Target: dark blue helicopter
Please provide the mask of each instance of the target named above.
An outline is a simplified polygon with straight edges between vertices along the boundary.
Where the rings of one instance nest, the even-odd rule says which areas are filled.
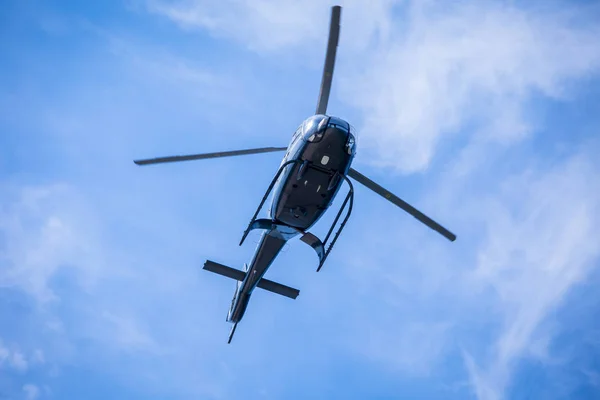
[[[299,290],[265,279],[264,275],[287,241],[297,236],[316,251],[319,259],[318,271],[320,270],[349,218],[353,207],[354,191],[350,177],[377,193],[452,241],[456,239],[455,235],[410,205],[360,173],[350,167],[356,153],[357,139],[355,130],[349,123],[339,118],[326,115],[340,30],[341,6],[334,6],[332,10],[327,50],[319,98],[315,115],[308,118],[296,130],[288,147],[272,147],[180,156],[173,156],[133,161],[138,165],[143,165],[253,154],[287,150],[280,166],[241,239],[240,246],[250,231],[258,229],[263,231],[262,235],[252,260],[242,271],[211,261],[205,261],[204,269],[238,281],[226,321],[233,323],[228,342],[230,343],[238,323],[242,319],[253,291],[256,287],[294,299],[299,295]],[[308,231],[328,209],[344,182],[348,183],[349,190],[324,240],[318,238]],[[267,218],[257,218],[271,192],[272,202]],[[331,235],[343,215],[337,232]]]

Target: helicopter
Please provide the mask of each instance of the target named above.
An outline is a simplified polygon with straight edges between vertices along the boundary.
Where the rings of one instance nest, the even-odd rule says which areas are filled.
[[[394,204],[451,241],[457,239],[454,234],[409,204],[351,167],[357,149],[357,135],[355,129],[346,121],[338,117],[327,115],[327,110],[340,32],[341,6],[332,6],[326,54],[319,95],[315,114],[303,121],[294,133],[288,147],[267,147],[239,150],[134,160],[136,165],[144,165],[286,151],[281,163],[266,192],[243,234],[239,246],[243,244],[249,233],[254,230],[262,230],[261,236],[251,261],[240,270],[209,260],[205,262],[203,269],[226,277],[236,281],[236,287],[226,319],[232,326],[227,340],[230,344],[238,324],[242,320],[254,289],[259,288],[293,299],[299,295],[299,290],[264,278],[265,274],[287,242],[294,237],[300,236],[300,240],[313,248],[319,259],[317,273],[321,269],[351,215],[354,202],[354,190],[351,178]],[[323,241],[308,231],[324,214],[330,207],[344,183],[348,185],[348,191]],[[257,218],[270,194],[272,194],[271,206],[265,218]],[[333,232],[339,221],[339,228]]]

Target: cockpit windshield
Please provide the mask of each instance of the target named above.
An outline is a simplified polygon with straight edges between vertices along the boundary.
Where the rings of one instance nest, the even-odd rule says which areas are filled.
[[[330,118],[327,125],[329,127],[335,127],[342,130],[349,132],[356,140],[357,134],[355,128],[346,121],[336,117],[330,117]]]
[[[350,144],[354,147],[358,146],[357,145],[358,137],[358,133],[354,127],[350,124],[349,125],[349,129],[351,136],[350,135],[352,143]]]
[[[349,123],[350,132],[354,137],[356,141],[358,138],[358,133],[354,127],[350,124]]]
[[[324,115],[315,115],[306,119],[303,124],[303,132],[305,136],[310,132],[309,137],[311,133],[315,133],[320,127],[321,129],[320,125],[323,121],[327,119],[328,117]]]
[[[340,118],[323,115],[315,115],[306,119],[296,132],[294,138],[298,135],[302,135],[303,139],[310,142],[319,141],[322,134],[327,128],[331,127],[339,129],[350,133],[348,145],[352,148],[356,146],[357,134],[355,128],[346,121]]]
[[[347,145],[349,154],[355,151],[357,143],[357,134],[355,128],[346,121],[342,119],[335,117],[330,117],[327,123],[327,128],[332,127],[345,131],[349,133]]]

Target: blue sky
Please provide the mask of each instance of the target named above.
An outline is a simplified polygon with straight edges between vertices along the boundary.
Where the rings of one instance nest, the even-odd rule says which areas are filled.
[[[315,110],[331,5],[318,1],[259,1],[145,0],[90,2],[32,0],[6,2],[0,21],[0,397],[20,399],[127,399],[396,398],[458,399],[593,398],[600,396],[600,325],[597,319],[600,245],[600,161],[599,8],[592,2],[479,2],[343,1],[341,38],[329,112],[350,121],[361,134],[355,167],[450,228],[459,238],[452,244],[365,189],[357,186],[355,213],[322,271],[316,274],[317,258],[309,247],[294,239],[268,273],[268,278],[302,290],[296,301],[257,291],[231,346],[226,343],[229,325],[224,321],[234,288],[232,281],[200,271],[206,258],[240,268],[251,256],[258,233],[238,248],[239,238],[281,160],[281,153],[141,168],[131,162],[136,158],[287,144],[299,123]]]

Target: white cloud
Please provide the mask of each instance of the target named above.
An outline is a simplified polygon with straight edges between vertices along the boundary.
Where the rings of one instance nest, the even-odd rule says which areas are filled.
[[[425,323],[417,321],[404,324],[400,330],[392,329],[368,329],[362,334],[366,336],[361,339],[361,351],[367,358],[390,365],[404,374],[413,376],[430,374],[434,366],[444,352],[448,335],[448,324],[440,322],[434,323]],[[356,341],[352,345],[357,345]]]
[[[458,241],[449,245],[422,226],[409,222],[406,216],[391,210],[372,213],[368,223],[381,227],[400,227],[397,232],[386,229],[364,236],[346,237],[349,242],[360,240],[361,249],[358,254],[351,246],[346,249],[350,259],[341,261],[353,281],[340,283],[357,299],[344,301],[344,306],[353,309],[348,344],[350,348],[406,375],[434,373],[445,356],[460,346],[473,390],[479,399],[502,399],[510,387],[515,370],[523,360],[535,360],[537,365],[556,367],[565,362],[552,353],[553,340],[563,327],[553,314],[598,265],[600,251],[600,185],[595,178],[600,172],[600,165],[595,159],[595,146],[590,146],[585,152],[561,161],[549,168],[538,164],[538,157],[526,163],[525,171],[507,175],[498,173],[498,167],[470,174],[470,178],[464,180],[449,173],[440,179],[442,183],[425,192],[437,209],[452,209],[451,226],[458,234]],[[516,160],[505,152],[501,158],[508,163]],[[490,159],[486,165],[497,165],[497,159]]]
[[[44,353],[42,350],[38,349],[36,349],[33,354],[33,356],[32,358],[34,362],[40,364],[44,364],[45,362],[45,358]]]
[[[464,357],[466,366],[471,378],[471,384],[478,399],[493,400],[500,400],[503,388],[493,385],[498,383],[498,377],[491,378],[488,376],[484,376],[478,369],[472,357],[467,352],[463,355]],[[503,382],[500,383],[502,387],[505,383],[505,377],[502,376]]]
[[[28,364],[24,356],[21,352],[15,351],[12,355],[10,362],[11,366],[17,370],[23,372],[27,370],[28,366]]]
[[[559,99],[569,95],[569,83],[596,73],[600,63],[600,47],[596,39],[600,31],[596,24],[590,26],[581,13],[546,8],[523,10],[506,3],[464,2],[449,4],[445,2],[411,3],[407,17],[389,42],[380,44],[367,64],[360,67],[366,71],[353,74],[343,89],[344,99],[348,99],[365,114],[361,145],[368,145],[367,154],[374,164],[395,168],[404,172],[425,170],[442,142],[475,130],[480,139],[490,139],[504,143],[518,140],[538,128],[529,101],[539,95]]]
[[[194,344],[211,329],[197,325],[199,320],[190,320],[189,305],[208,301],[214,289],[208,287],[198,293],[197,265],[193,253],[199,249],[216,248],[213,236],[204,235],[195,223],[183,224],[172,215],[153,212],[151,221],[142,218],[132,230],[138,229],[146,234],[138,241],[131,239],[124,243],[117,240],[112,241],[102,234],[105,227],[115,228],[104,221],[114,217],[121,229],[134,208],[139,206],[139,197],[135,196],[119,202],[117,209],[103,209],[82,194],[82,190],[64,185],[21,187],[4,185],[0,196],[3,200],[0,221],[0,233],[9,240],[1,250],[0,285],[28,295],[33,299],[35,325],[44,335],[34,335],[22,347],[28,345],[32,352],[15,351],[0,344],[0,368],[10,368],[16,371],[47,364],[51,374],[57,374],[64,362],[87,362],[86,355],[94,359],[94,367],[112,365],[119,359],[170,357],[171,347],[187,356],[188,346],[181,345],[182,340]],[[133,375],[142,380],[157,367],[149,363]],[[95,344],[89,349],[79,346],[81,340]],[[182,262],[178,254],[185,260],[185,268],[172,268]],[[200,386],[200,378],[196,375],[193,386]],[[106,216],[103,221],[96,220],[96,215]],[[207,238],[198,245],[198,236]],[[181,374],[175,374],[169,378],[177,380]],[[152,230],[157,226],[161,227],[158,232]],[[165,316],[159,309],[168,310]]]
[[[216,72],[204,66],[199,62],[173,54],[171,50],[159,46],[146,43],[131,38],[118,36],[113,33],[98,29],[94,31],[106,40],[110,52],[120,58],[137,79],[141,79],[145,82],[163,83],[169,86],[174,86],[182,93],[193,93],[200,98],[210,98],[213,102],[222,91],[233,93],[240,90],[239,83],[232,78]]]
[[[99,329],[96,333],[117,342],[118,346],[126,351],[145,350],[145,351],[156,352],[160,349],[154,339],[141,327],[135,318],[129,318],[117,315],[111,312],[106,311],[102,313],[103,322],[102,325],[107,327],[104,329]],[[103,337],[98,337],[97,340],[102,341]],[[105,333],[109,330],[110,334]]]
[[[147,3],[150,10],[164,15],[186,28],[196,28],[206,29],[213,34],[220,36],[231,37],[246,43],[250,48],[267,49],[279,48],[283,46],[296,45],[306,37],[314,37],[319,30],[318,25],[313,22],[319,8],[318,2],[303,3],[290,1],[276,3],[267,1],[252,2],[248,1],[236,1],[214,2],[201,0],[197,1],[173,2],[151,1]]]
[[[7,366],[14,370],[18,372],[25,372],[28,368],[28,364],[27,360],[22,352],[18,349],[10,349],[2,344],[2,340],[0,340],[0,367]]]
[[[439,1],[415,2],[386,1],[373,3],[369,1],[343,1],[342,32],[338,61],[342,59],[347,65],[338,68],[333,96],[339,84],[341,100],[356,106],[363,115],[361,149],[361,158],[380,166],[392,167],[404,172],[426,170],[442,141],[462,134],[467,127],[476,126],[485,138],[506,142],[518,140],[538,128],[529,108],[532,97],[539,95],[561,99],[569,96],[569,85],[573,80],[596,73],[600,63],[599,28],[585,11],[574,9],[569,5],[518,8],[508,3],[488,2],[461,2],[454,4]],[[311,49],[325,47],[329,8],[318,1],[292,2],[242,0],[216,3],[200,0],[186,1],[148,1],[148,9],[172,19],[183,27],[204,29],[213,34],[231,38],[257,51],[269,53],[276,50],[297,51],[305,46],[311,48],[310,55],[322,62],[322,52]],[[396,19],[399,5],[405,11],[404,18]]]
[[[589,157],[577,156],[537,176],[527,173],[505,181],[500,196],[488,200],[486,218],[487,234],[483,244],[478,251],[478,262],[472,276],[474,287],[492,288],[501,318],[502,329],[487,360],[479,363],[485,365],[482,372],[471,358],[466,358],[477,393],[487,393],[493,387],[493,394],[479,396],[484,399],[500,397],[510,378],[510,372],[519,360],[527,355],[547,358],[546,350],[534,351],[539,345],[536,335],[541,324],[560,303],[574,286],[586,277],[600,255],[600,249],[597,245],[600,241],[600,187],[594,178],[599,172],[597,166],[591,163]],[[543,340],[547,343],[550,339],[547,335]]]
[[[326,44],[330,15],[330,5],[318,0],[295,1],[291,0],[280,1],[270,0],[233,0],[217,2],[204,0],[180,1],[147,0],[147,10],[165,16],[186,29],[195,30],[206,30],[212,35],[236,40],[255,52],[266,53],[285,51],[296,51],[300,48],[319,48],[318,56],[322,57]],[[351,48],[353,52],[364,50],[374,35],[378,35],[387,32],[388,26],[387,14],[395,2],[387,0],[375,2],[364,0],[344,0],[337,3],[343,7],[343,22],[342,29],[345,48]]]
[[[0,287],[18,287],[42,302],[46,302],[58,299],[49,285],[49,281],[60,268],[72,268],[76,265],[85,270],[82,283],[93,277],[96,263],[91,260],[99,260],[89,239],[94,234],[87,228],[88,236],[84,237],[77,233],[81,224],[89,223],[89,219],[81,209],[81,204],[69,187],[61,185],[56,185],[45,187],[25,187],[20,189],[3,185],[1,188],[0,197],[6,200],[4,209],[0,211],[0,230],[7,239],[6,244],[0,253]]]
[[[25,384],[22,389],[25,394],[27,400],[33,400],[38,399],[40,394],[40,390],[36,385],[32,384]]]

